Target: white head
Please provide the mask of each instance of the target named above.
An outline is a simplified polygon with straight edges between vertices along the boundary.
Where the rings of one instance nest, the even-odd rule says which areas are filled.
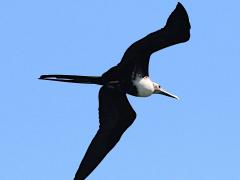
[[[160,94],[171,97],[177,99],[179,99],[177,96],[170,93],[165,90],[158,84],[154,82],[153,81],[154,91],[153,93],[156,94]]]

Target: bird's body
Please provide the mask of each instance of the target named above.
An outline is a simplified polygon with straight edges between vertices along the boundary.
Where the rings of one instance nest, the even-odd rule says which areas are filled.
[[[154,82],[149,78],[148,67],[151,54],[164,48],[180,43],[188,41],[190,37],[190,25],[187,13],[182,4],[178,3],[176,9],[172,12],[167,21],[165,27],[148,35],[134,43],[126,50],[119,64],[111,68],[101,76],[87,76],[65,75],[42,75],[39,79],[65,82],[98,84],[102,86],[99,92],[99,119],[100,124],[99,129],[88,148],[88,149],[83,159],[75,176],[75,180],[84,180],[97,166],[112,148],[113,148],[127,128],[132,124],[136,117],[136,113],[131,106],[127,98],[126,94],[141,97],[147,97],[153,94],[162,94],[174,98],[178,98],[178,97],[166,91],[158,84]]]
[[[137,89],[137,93],[135,94],[130,94],[132,95],[140,97],[147,97],[153,94],[154,92],[154,87],[153,83],[148,76],[143,77],[139,76],[135,76],[137,77],[133,80],[133,86]]]

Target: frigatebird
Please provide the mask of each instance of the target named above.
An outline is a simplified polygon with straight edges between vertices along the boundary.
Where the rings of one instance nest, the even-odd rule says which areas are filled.
[[[178,3],[176,7],[169,17],[165,26],[161,29],[149,34],[131,45],[124,54],[119,64],[111,68],[100,76],[88,76],[66,75],[43,75],[38,79],[76,83],[87,83],[101,85],[99,93],[99,119],[100,126],[95,136],[90,144],[84,157],[75,175],[75,180],[83,180],[93,171],[104,158],[110,150],[114,147],[128,127],[133,123],[136,118],[136,114],[129,102],[126,95],[127,94],[140,97],[146,97],[155,94],[162,94],[177,99],[178,97],[166,91],[158,84],[152,81],[149,77],[148,67],[151,54],[164,48],[180,43],[188,41],[190,37],[190,24],[187,12],[181,3]]]

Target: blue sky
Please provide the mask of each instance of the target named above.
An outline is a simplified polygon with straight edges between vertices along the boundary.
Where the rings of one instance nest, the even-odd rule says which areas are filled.
[[[107,0],[98,1],[91,0],[87,1],[39,0],[34,1],[26,0],[9,0],[0,2],[0,75],[1,79],[0,138],[1,145],[0,152],[0,180],[65,180],[72,179],[89,143],[94,135],[98,127],[97,100],[98,86],[92,85],[81,85],[42,81],[37,80],[39,75],[49,73],[91,75],[99,75],[119,62],[125,50],[130,44],[149,33],[162,27],[165,23],[168,16],[175,7],[177,1],[164,1],[150,0],[146,1],[132,0],[111,1]],[[120,142],[91,175],[88,180],[111,180],[134,179],[147,180],[240,180],[240,119],[239,104],[240,100],[239,67],[240,48],[239,1],[186,1],[181,1],[188,11],[192,27],[190,41],[161,51],[152,56],[150,66],[150,74],[152,79],[180,97],[179,101],[157,95],[147,98],[129,98],[138,115],[137,119],[124,135]]]

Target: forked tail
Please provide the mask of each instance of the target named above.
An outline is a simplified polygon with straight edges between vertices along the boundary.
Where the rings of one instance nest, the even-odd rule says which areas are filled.
[[[99,76],[85,76],[69,75],[41,75],[39,79],[44,80],[58,81],[62,82],[77,83],[94,84],[103,85],[102,78]]]

